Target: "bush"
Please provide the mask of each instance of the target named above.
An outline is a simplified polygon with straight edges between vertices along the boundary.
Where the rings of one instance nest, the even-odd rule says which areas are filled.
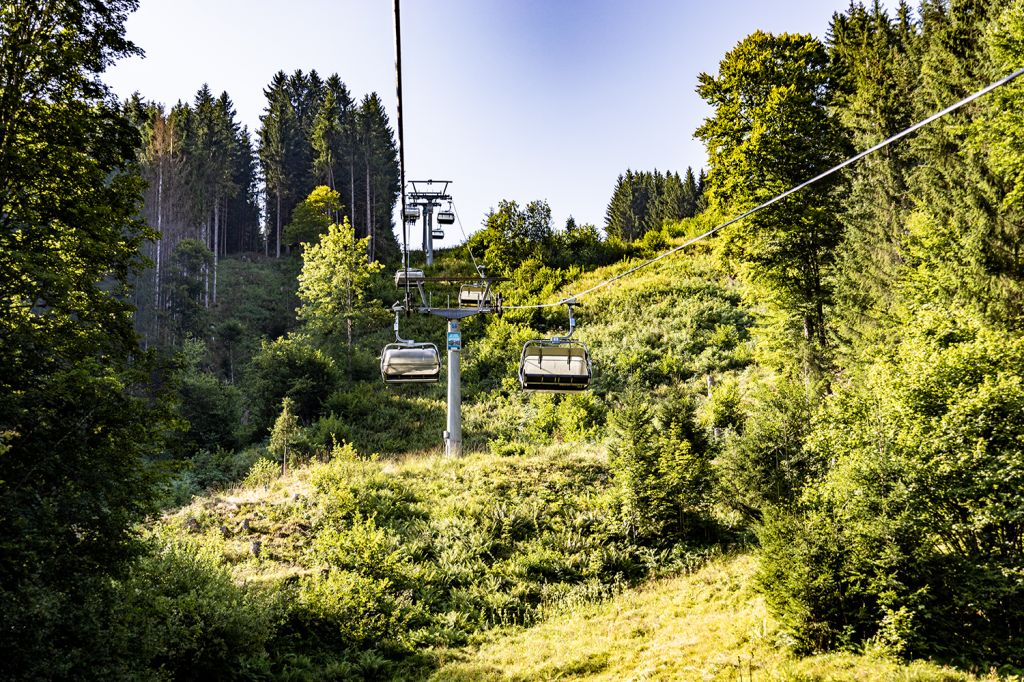
[[[286,397],[293,399],[297,417],[307,423],[320,414],[324,402],[337,382],[337,374],[334,363],[327,355],[312,347],[301,337],[291,336],[264,343],[253,359],[247,371],[247,391],[252,409],[252,428],[256,437],[266,434],[278,415],[282,399]]]
[[[793,506],[806,485],[817,480],[823,472],[827,460],[805,448],[805,441],[811,429],[811,419],[817,398],[813,390],[794,380],[780,378],[757,386],[744,408],[747,415],[739,426],[726,431],[722,441],[722,450],[715,464],[721,500],[725,505],[741,513],[749,520],[759,520],[767,506]],[[711,409],[725,409],[720,418],[726,424],[735,420],[736,400],[732,387],[726,385],[713,392]]]
[[[265,490],[277,478],[280,472],[281,468],[278,463],[265,457],[260,457],[251,467],[243,483],[247,487],[253,488],[262,486]]]
[[[207,490],[235,485],[244,479],[254,463],[259,459],[267,455],[261,447],[252,447],[234,452],[225,450],[202,451],[194,456],[176,478],[183,490],[193,489],[189,496],[178,500],[178,504],[185,504],[192,495]]]
[[[412,612],[410,601],[395,593],[388,579],[378,579],[347,570],[335,569],[325,575],[306,578],[302,581],[298,595],[297,610],[300,618],[309,629],[322,638],[352,649],[369,646],[391,648],[400,647],[398,639],[407,628]]]
[[[603,426],[607,409],[598,397],[589,393],[561,395],[557,394],[543,394],[533,397],[532,402],[536,407],[537,413],[530,421],[528,431],[534,441],[539,443],[548,442],[553,439],[561,441],[580,441],[594,439],[599,435]]]
[[[816,418],[809,444],[819,460],[834,462],[822,482],[808,488],[792,520],[769,519],[761,534],[765,563],[764,584],[769,602],[781,614],[797,641],[810,649],[873,641],[899,654],[924,655],[973,664],[1024,663],[1024,552],[1018,539],[1024,536],[1024,360],[1024,338],[1000,332],[983,330],[954,316],[919,316],[917,333],[903,341],[892,358],[877,360],[857,383],[842,387]]]
[[[201,450],[230,449],[236,446],[241,412],[241,395],[238,389],[221,381],[213,375],[199,371],[190,371],[179,379],[178,393],[180,397],[180,414],[188,423],[187,431],[175,438],[174,449],[180,454],[189,456]]]
[[[235,586],[227,572],[217,559],[195,544],[177,543],[160,548],[141,562],[123,587],[122,620],[124,644],[132,659],[173,679],[249,679],[269,673],[267,647],[274,632],[273,623],[280,609],[256,593],[249,593]]]
[[[645,542],[657,544],[671,544],[682,539],[694,539],[695,531],[710,529],[711,484],[712,480],[710,447],[703,433],[696,424],[691,403],[685,399],[677,398],[663,403],[657,414],[645,403],[635,398],[614,412],[611,422],[610,463],[619,498],[619,509],[622,521],[630,533]]]

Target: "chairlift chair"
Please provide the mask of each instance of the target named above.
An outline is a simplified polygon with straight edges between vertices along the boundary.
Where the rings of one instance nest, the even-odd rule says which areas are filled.
[[[413,223],[417,221],[420,216],[420,212],[418,208],[414,207],[406,207],[404,210],[404,218],[405,222]]]
[[[525,344],[522,352],[519,373],[520,384],[524,391],[545,392],[578,392],[588,390],[592,376],[592,364],[588,347],[580,342],[569,339],[543,339],[529,341]]]
[[[444,238],[444,234],[443,230],[436,228],[432,228],[432,239],[439,240]]]
[[[441,369],[441,356],[436,344],[402,339],[399,334],[399,316],[403,309],[400,303],[396,303],[393,307],[395,314],[394,328],[396,341],[385,346],[382,352],[380,365],[381,377],[386,384],[420,383],[435,383],[439,381]]]
[[[441,369],[440,352],[435,344],[427,342],[400,341],[385,345],[382,352],[380,368],[383,381],[388,384],[417,383],[435,383],[439,381]]]
[[[437,218],[437,222],[442,225],[449,225],[454,224],[455,220],[455,216],[453,211],[449,210],[438,211]]]
[[[407,281],[410,286],[417,286],[425,281],[425,275],[422,269],[410,268],[401,268],[396,271],[394,280],[397,287],[401,289],[405,288]]]
[[[587,346],[571,337],[575,330],[575,320],[573,312],[574,300],[569,300],[567,304],[569,311],[569,334],[563,337],[558,337],[528,341],[523,347],[519,370],[519,381],[523,390],[537,392],[579,392],[589,389],[593,371],[590,353]]]
[[[459,303],[461,307],[474,307],[491,306],[492,298],[488,284],[482,283],[480,284],[465,284],[460,287],[459,298]]]

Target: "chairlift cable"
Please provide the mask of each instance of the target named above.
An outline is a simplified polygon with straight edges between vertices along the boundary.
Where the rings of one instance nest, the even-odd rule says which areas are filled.
[[[409,252],[407,242],[407,226],[405,222],[406,205],[405,160],[405,148],[404,143],[402,83],[400,0],[394,0],[396,66],[397,129],[399,146],[400,178],[402,213],[403,263],[405,271],[405,305],[407,309],[410,304],[410,286],[408,274],[409,266]]]
[[[514,306],[504,306],[504,310],[537,309],[565,305],[581,297],[589,294],[709,237],[723,229],[772,205],[841,170],[861,159],[880,150],[991,92],[1008,84],[1024,74],[1023,67],[917,123],[848,159],[824,172],[715,227],[659,255],[641,263],[617,275],[607,279],[581,292],[552,303]]]
[[[459,213],[453,202],[451,202],[451,206],[460,230],[466,242],[466,247],[472,261],[475,272],[480,273],[480,271],[469,243],[469,238],[463,227]]]

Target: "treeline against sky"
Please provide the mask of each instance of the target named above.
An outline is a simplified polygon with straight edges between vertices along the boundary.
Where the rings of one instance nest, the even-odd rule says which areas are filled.
[[[171,328],[182,324],[175,318],[183,297],[208,307],[218,301],[219,258],[232,254],[257,253],[279,257],[293,246],[282,240],[295,206],[321,183],[340,193],[344,215],[360,237],[369,237],[368,258],[382,262],[397,259],[398,251],[391,218],[399,190],[397,150],[389,121],[379,97],[374,92],[357,101],[336,73],[323,81],[316,71],[275,74],[265,90],[267,103],[255,141],[246,126],[240,125],[228,92],[216,96],[203,84],[191,103],[179,102],[170,109],[136,94],[126,104],[127,113],[142,133],[143,142],[138,159],[142,177],[147,181],[142,218],[161,236],[145,246],[145,254],[153,263],[137,280],[134,301],[139,309],[137,325],[149,343],[167,339]]]
[[[682,178],[678,172],[638,171],[627,169],[626,173],[618,176],[612,197],[606,210],[605,229],[607,236],[614,237],[630,242],[639,239],[652,230],[660,230],[665,223],[693,217],[704,208],[703,196],[706,180],[703,169],[697,177],[689,166]]]

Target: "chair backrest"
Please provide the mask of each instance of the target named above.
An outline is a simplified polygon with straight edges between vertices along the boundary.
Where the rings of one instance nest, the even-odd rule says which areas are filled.
[[[460,286],[459,301],[461,307],[477,307],[481,305],[490,305],[491,297],[487,290],[486,285],[468,284]]]
[[[396,287],[403,288],[407,281],[414,286],[424,281],[425,277],[424,273],[422,269],[410,268],[408,270],[401,268],[396,271],[395,278]]]
[[[576,341],[556,343],[544,340],[526,342],[521,357],[519,377],[522,389],[530,391],[567,392],[581,391],[588,389],[592,375],[592,367],[589,351],[585,345]]]
[[[382,353],[380,366],[382,379],[387,383],[433,383],[439,380],[441,367],[440,354],[436,346],[431,343],[394,343],[386,345]]]

